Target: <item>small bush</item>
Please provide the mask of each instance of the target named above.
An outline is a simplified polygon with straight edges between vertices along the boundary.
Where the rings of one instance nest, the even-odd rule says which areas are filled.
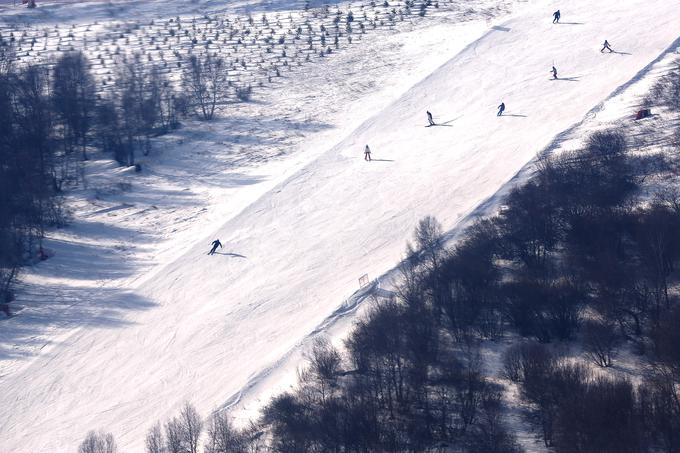
[[[236,90],[236,95],[238,99],[242,102],[247,102],[251,100],[252,94],[252,89],[251,85],[246,87],[237,87]]]
[[[616,331],[616,327],[613,323],[606,321],[596,321],[592,320],[585,323],[583,327],[583,342],[585,354],[592,362],[601,367],[607,367],[611,366],[620,342],[620,336]]]

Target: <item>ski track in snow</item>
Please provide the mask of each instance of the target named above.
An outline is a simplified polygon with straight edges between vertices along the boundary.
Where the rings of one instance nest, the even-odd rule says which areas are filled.
[[[626,3],[573,1],[562,19],[582,24],[553,26],[549,18],[555,2],[542,2],[489,31],[378,113],[380,98],[368,106],[369,118],[360,125],[351,122],[340,131],[319,132],[314,144],[321,151],[307,153],[292,164],[272,163],[271,177],[245,195],[232,195],[236,207],[201,216],[189,215],[187,222],[199,222],[211,235],[196,242],[194,227],[175,234],[187,239],[180,257],[173,259],[179,251],[125,251],[143,244],[98,220],[80,227],[72,238],[68,229],[53,240],[60,253],[38,268],[42,293],[59,292],[74,258],[86,262],[101,249],[94,245],[101,241],[121,252],[105,261],[97,276],[80,275],[82,294],[57,298],[72,307],[38,356],[26,361],[3,350],[0,395],[0,451],[72,451],[87,430],[100,427],[112,432],[124,451],[140,451],[145,432],[155,421],[173,415],[185,400],[191,400],[204,415],[216,407],[251,411],[271,388],[262,384],[286,382],[303,353],[299,346],[318,333],[346,331],[354,314],[378,284],[354,294],[338,307],[361,274],[380,275],[380,287],[388,289],[397,276],[394,268],[417,221],[425,215],[437,215],[452,242],[463,227],[479,215],[493,213],[503,193],[530,174],[537,152],[549,152],[602,109],[605,101],[640,80],[660,58],[679,44],[674,29],[674,6],[664,1],[632,0]],[[92,209],[92,217],[125,215],[141,204],[137,190],[128,195],[124,187],[116,205]],[[178,215],[183,216],[201,193],[219,197],[231,192],[190,190],[186,206],[177,201]],[[220,237],[229,256],[205,257],[210,238]],[[432,111],[439,123],[450,121],[451,127],[423,128],[425,109]],[[579,81],[549,81],[547,75],[553,58],[561,74]],[[598,46],[605,38],[627,54],[600,54]],[[362,149],[368,142],[377,161],[364,163]],[[77,242],[83,230],[94,239],[90,249]],[[505,100],[508,116],[495,118],[495,106]],[[41,322],[27,314],[11,321]],[[150,173],[165,171],[163,166],[150,162]],[[132,267],[117,263],[127,256],[136,261]],[[167,196],[181,198],[176,187],[169,187]],[[28,278],[27,292],[38,282]],[[150,270],[139,279],[138,268]],[[152,266],[167,259],[167,266]]]

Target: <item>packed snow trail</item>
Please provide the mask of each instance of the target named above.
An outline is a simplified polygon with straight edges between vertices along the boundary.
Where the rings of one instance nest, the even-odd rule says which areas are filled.
[[[111,301],[117,304],[148,302],[156,305],[131,315],[115,329],[96,326],[81,329],[24,368],[0,382],[0,451],[72,451],[88,430],[102,428],[113,433],[123,451],[141,451],[146,430],[156,421],[174,415],[187,399],[204,415],[238,391],[251,376],[277,360],[328,316],[356,287],[360,274],[379,275],[399,262],[406,242],[418,220],[428,214],[436,215],[448,230],[505,183],[557,134],[582,119],[586,112],[618,87],[627,82],[676,40],[677,7],[666,0],[570,1],[558,26],[550,22],[558,3],[547,2],[489,32],[312,163],[259,199],[222,227],[196,243],[194,248],[130,292],[130,300]],[[602,54],[598,50],[606,37],[620,53]],[[224,246],[213,256],[207,256],[211,241],[219,237]],[[426,128],[425,110],[431,110],[440,126]],[[503,117],[496,117],[496,106],[503,100],[508,108]],[[554,60],[562,80],[552,80],[549,71]],[[373,162],[363,161],[364,145],[371,146]]]

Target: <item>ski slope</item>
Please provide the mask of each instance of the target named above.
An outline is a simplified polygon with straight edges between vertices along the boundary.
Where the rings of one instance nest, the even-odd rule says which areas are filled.
[[[173,415],[187,399],[204,415],[239,392],[251,377],[277,361],[328,317],[356,289],[358,277],[367,272],[371,277],[383,274],[399,261],[417,220],[432,213],[450,230],[514,176],[537,153],[619,87],[631,81],[678,38],[676,5],[664,0],[591,1],[574,0],[562,5],[562,25],[551,25],[551,12],[558,8],[557,2],[542,2],[484,35],[338,143],[330,143],[326,152],[255,201],[221,227],[202,238],[183,255],[137,280],[129,289],[129,297],[116,304],[148,304],[147,310],[131,312],[116,329],[94,326],[79,329],[19,371],[0,380],[0,451],[73,451],[88,429],[101,427],[113,433],[122,451],[143,451],[143,435],[155,421]],[[216,256],[205,256],[212,238],[219,238],[225,246]],[[425,110],[431,110],[440,126],[426,128]],[[605,37],[619,53],[602,54],[599,50]],[[372,148],[372,163],[362,160],[366,143]],[[507,114],[496,118],[496,106],[504,100]],[[563,80],[550,81],[553,61]]]

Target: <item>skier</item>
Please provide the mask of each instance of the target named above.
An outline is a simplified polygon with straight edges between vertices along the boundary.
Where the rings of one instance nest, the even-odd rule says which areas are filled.
[[[498,107],[499,110],[498,111],[497,116],[501,116],[503,113],[505,109],[505,105],[503,101]]]
[[[559,23],[559,22],[561,15],[560,10],[557,10],[557,11],[553,13],[554,19],[552,24]]]
[[[213,255],[218,247],[222,248],[222,245],[218,238],[212,242],[212,248],[208,254],[211,255]]]
[[[368,145],[367,146],[366,144],[364,153],[365,157],[366,162],[367,161],[371,161],[371,151]]]
[[[552,69],[553,78],[554,80],[558,79],[557,72],[557,70],[553,64]]]
[[[605,49],[609,50],[610,53],[613,52],[612,47],[611,49],[610,45],[606,39],[601,50],[602,53]]]
[[[431,112],[428,111],[426,112],[428,121],[429,122],[429,126],[434,126],[435,124],[434,120],[433,122],[433,117],[431,113]]]

